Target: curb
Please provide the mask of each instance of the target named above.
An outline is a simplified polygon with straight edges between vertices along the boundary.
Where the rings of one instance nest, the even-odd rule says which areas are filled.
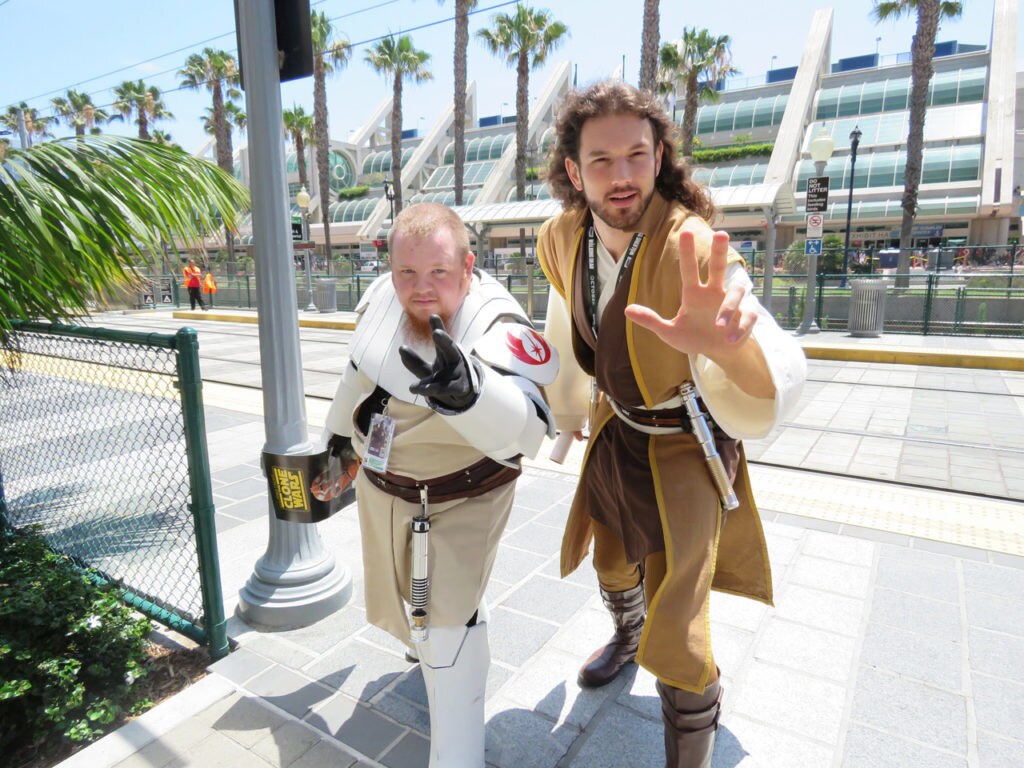
[[[225,678],[215,673],[209,674],[135,719],[129,722],[61,762],[59,768],[108,768],[130,757],[174,728],[221,699],[231,695],[237,690],[236,686]]]

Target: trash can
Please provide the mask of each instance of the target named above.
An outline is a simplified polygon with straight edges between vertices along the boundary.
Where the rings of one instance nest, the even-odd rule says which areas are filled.
[[[882,279],[859,279],[850,281],[851,289],[848,323],[848,330],[851,335],[857,337],[879,337],[883,331],[886,295],[889,281]]]
[[[337,312],[336,280],[329,278],[319,278],[316,282],[314,293],[314,303],[320,313]]]

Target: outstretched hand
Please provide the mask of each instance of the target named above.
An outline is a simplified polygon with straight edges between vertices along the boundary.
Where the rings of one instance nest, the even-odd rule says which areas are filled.
[[[399,352],[402,363],[419,381],[410,387],[410,393],[426,397],[430,401],[457,412],[465,411],[476,401],[478,393],[474,387],[469,363],[445,329],[440,316],[433,315],[429,318],[436,355],[433,364],[429,364],[408,346],[400,346]]]
[[[679,264],[681,283],[680,309],[672,319],[666,319],[647,306],[631,304],[625,310],[626,317],[638,325],[655,333],[662,341],[680,351],[689,354],[703,354],[714,359],[716,353],[728,352],[740,346],[749,336],[757,319],[756,311],[741,309],[740,303],[744,293],[742,286],[734,286],[728,289],[724,287],[729,241],[728,234],[718,231],[713,235],[706,284],[700,281],[694,236],[692,232],[683,231],[679,237]]]

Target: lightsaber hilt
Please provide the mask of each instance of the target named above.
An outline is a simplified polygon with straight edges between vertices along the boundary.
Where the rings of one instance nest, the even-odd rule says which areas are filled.
[[[740,505],[717,448],[705,415],[701,410],[697,398],[697,392],[692,382],[684,382],[678,389],[685,409],[689,418],[691,429],[701,446],[710,475],[719,494],[723,510],[727,511],[735,509]]]
[[[430,522],[429,517],[428,490],[425,486],[420,489],[421,513],[412,518],[411,527],[412,532],[410,573],[411,577],[411,617],[410,638],[413,643],[426,641],[428,635],[427,612],[429,593],[428,559]]]

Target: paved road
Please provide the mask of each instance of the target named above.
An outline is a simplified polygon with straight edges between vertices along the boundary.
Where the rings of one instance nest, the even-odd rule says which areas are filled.
[[[795,414],[763,440],[746,441],[748,456],[759,465],[797,469],[971,493],[998,499],[1024,500],[1024,372],[819,360],[810,360],[808,383]],[[203,381],[258,388],[260,383],[257,325],[173,318],[168,311],[134,313],[104,313],[93,322],[106,327],[171,332],[186,324],[198,330]],[[300,328],[305,395],[313,401],[330,400],[347,359],[348,330]],[[908,348],[926,345],[969,351],[979,349],[1024,351],[1024,340],[888,336],[884,342]],[[810,338],[816,343],[852,340],[848,335],[823,333]],[[870,346],[874,339],[853,340]],[[318,411],[315,402],[308,409]]]

